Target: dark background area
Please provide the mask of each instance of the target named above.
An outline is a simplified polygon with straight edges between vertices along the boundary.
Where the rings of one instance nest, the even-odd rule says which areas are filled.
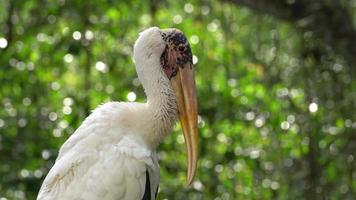
[[[0,195],[0,199],[34,199],[45,176],[52,165],[62,144],[97,105],[109,101],[145,101],[145,96],[136,75],[132,58],[132,49],[139,32],[153,25],[163,28],[174,27],[183,30],[190,40],[196,65],[199,106],[200,159],[198,173],[191,187],[185,185],[186,154],[180,127],[175,128],[160,147],[161,181],[159,199],[356,199],[356,110],[356,0],[234,0],[218,1],[200,0],[185,2],[170,0],[133,1],[35,0],[0,0]]]

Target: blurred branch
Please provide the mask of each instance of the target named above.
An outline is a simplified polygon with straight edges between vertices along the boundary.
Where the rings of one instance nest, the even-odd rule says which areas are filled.
[[[273,16],[278,18],[278,19],[290,21],[290,20],[294,21],[304,17],[302,16],[306,15],[299,11],[303,8],[304,5],[301,2],[297,1],[292,4],[287,3],[286,1],[274,0],[226,0],[225,1],[233,3],[250,8],[251,9],[259,12],[268,14],[273,15]]]
[[[347,11],[339,1],[331,1],[317,0],[313,1],[305,0],[297,0],[293,1],[279,0],[224,0],[224,1],[247,7],[255,11],[271,15],[281,20],[296,23],[295,25],[304,32],[309,32],[310,30],[313,34],[313,38],[320,42],[320,45],[324,45],[332,47],[336,53],[344,56],[348,62],[350,68],[353,67],[353,72],[356,72],[356,67],[354,67],[356,60],[353,55],[356,55],[356,31],[353,25],[352,18]]]

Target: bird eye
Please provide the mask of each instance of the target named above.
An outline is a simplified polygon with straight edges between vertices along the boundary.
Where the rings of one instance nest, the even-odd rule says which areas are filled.
[[[185,51],[185,46],[181,45],[178,47],[178,50],[182,52]]]

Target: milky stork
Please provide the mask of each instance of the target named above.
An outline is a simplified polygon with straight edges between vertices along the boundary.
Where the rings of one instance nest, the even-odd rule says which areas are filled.
[[[55,163],[45,179],[37,197],[38,200],[51,200],[55,199],[66,200],[127,200],[156,199],[159,182],[159,172],[156,148],[169,133],[179,116],[187,148],[187,183],[191,183],[195,174],[197,163],[197,101],[191,48],[183,33],[177,29],[160,29],[154,26],[142,32],[136,42],[134,48],[134,59],[138,76],[144,88],[147,99],[147,103],[125,102],[109,102],[98,107],[92,113],[63,145],[60,150]]]

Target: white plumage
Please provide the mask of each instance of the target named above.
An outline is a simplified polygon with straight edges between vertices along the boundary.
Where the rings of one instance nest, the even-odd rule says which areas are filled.
[[[38,195],[37,200],[67,199],[76,200],[134,200],[143,199],[146,187],[146,173],[149,173],[150,199],[155,199],[155,195],[159,182],[159,171],[156,150],[158,145],[171,130],[178,116],[176,97],[169,79],[162,68],[161,56],[166,47],[166,42],[162,37],[162,31],[155,26],[141,33],[134,46],[134,58],[138,75],[147,96],[147,103],[110,102],[102,105],[95,109],[92,113],[63,145],[60,150],[57,160],[45,179]]]

